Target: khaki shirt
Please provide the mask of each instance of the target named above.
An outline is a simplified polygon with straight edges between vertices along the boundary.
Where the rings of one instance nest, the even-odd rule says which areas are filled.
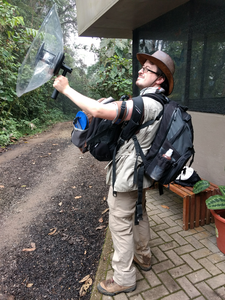
[[[133,139],[128,140],[119,150],[116,156],[116,179],[114,187],[114,190],[118,192],[127,192],[139,189],[137,185],[133,183],[134,171],[136,160],[136,153],[134,145]],[[157,101],[148,97],[144,97],[144,94],[151,93],[159,92],[163,92],[165,90],[151,87],[146,89],[142,90],[140,94],[142,96],[144,103],[144,117],[143,124],[148,121],[156,118],[160,112],[164,107]],[[142,149],[144,154],[146,154],[152,143],[161,120],[159,120],[148,126],[140,130],[136,135],[139,143]],[[106,182],[108,185],[112,185],[112,171],[113,173],[112,160],[107,167],[107,171]],[[147,188],[152,185],[152,179],[145,175],[143,181],[143,189]],[[139,155],[138,162],[138,167],[143,162]]]

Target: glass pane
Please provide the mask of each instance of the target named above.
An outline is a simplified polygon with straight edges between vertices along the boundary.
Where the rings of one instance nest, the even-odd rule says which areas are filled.
[[[158,50],[159,50],[163,51],[167,53],[172,57],[175,62],[176,68],[174,80],[174,88],[173,92],[171,96],[174,100],[178,100],[179,102],[184,103],[184,95],[185,87],[184,85],[185,81],[183,80],[185,76],[186,56],[187,43],[184,41],[173,41],[153,40],[149,40],[141,39],[139,45],[139,52],[142,52],[151,54]]]
[[[203,98],[207,98],[224,97],[225,95],[225,42],[220,42],[222,36],[218,36],[218,41],[215,35],[210,35],[207,40],[207,46],[208,50],[206,55],[205,68],[204,77],[205,75],[204,82],[205,86],[204,89]],[[225,38],[223,35],[223,41]]]
[[[174,89],[170,98],[180,103],[188,106],[190,110],[211,112],[225,114],[225,0],[211,0],[207,1],[199,0],[193,0],[169,12],[139,28],[135,32],[136,40],[133,41],[138,44],[138,51],[150,54],[158,50],[164,51],[170,55],[175,62]]]
[[[204,75],[202,72],[203,56],[203,52],[204,46],[203,37],[202,37],[197,40],[193,41],[192,46],[193,51],[192,52],[191,62],[190,81],[190,92],[189,97],[192,99],[196,99],[200,98],[201,94],[201,82],[203,79]]]

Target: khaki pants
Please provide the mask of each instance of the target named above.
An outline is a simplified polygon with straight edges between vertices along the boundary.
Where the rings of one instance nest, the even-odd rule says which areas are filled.
[[[110,187],[108,196],[109,214],[109,226],[112,236],[114,248],[114,254],[112,260],[112,266],[114,270],[114,274],[113,278],[116,283],[123,286],[130,286],[136,284],[136,270],[133,264],[132,265],[134,254],[141,263],[148,263],[150,259],[151,255],[149,243],[150,237],[150,230],[146,207],[145,191],[143,191],[143,220],[139,221],[139,225],[134,225],[134,219],[135,207],[138,195],[137,191],[134,191],[122,193],[117,192],[117,197],[112,196],[112,187]]]

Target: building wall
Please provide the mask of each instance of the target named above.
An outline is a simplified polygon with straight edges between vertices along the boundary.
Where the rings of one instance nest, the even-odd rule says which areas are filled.
[[[195,158],[192,167],[196,170],[200,177],[210,181],[219,185],[225,185],[225,116],[223,115],[206,113],[188,112],[191,113],[194,130],[194,134]]]

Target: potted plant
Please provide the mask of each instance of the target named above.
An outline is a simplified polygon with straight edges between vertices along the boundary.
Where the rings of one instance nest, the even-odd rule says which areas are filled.
[[[219,186],[220,191],[222,195],[214,195],[210,197],[206,200],[206,205],[207,207],[211,212],[214,217],[215,221],[215,228],[217,240],[217,245],[221,252],[225,254],[225,186]],[[206,189],[210,184],[208,181],[202,180],[195,184],[193,188],[193,192],[196,194]]]

